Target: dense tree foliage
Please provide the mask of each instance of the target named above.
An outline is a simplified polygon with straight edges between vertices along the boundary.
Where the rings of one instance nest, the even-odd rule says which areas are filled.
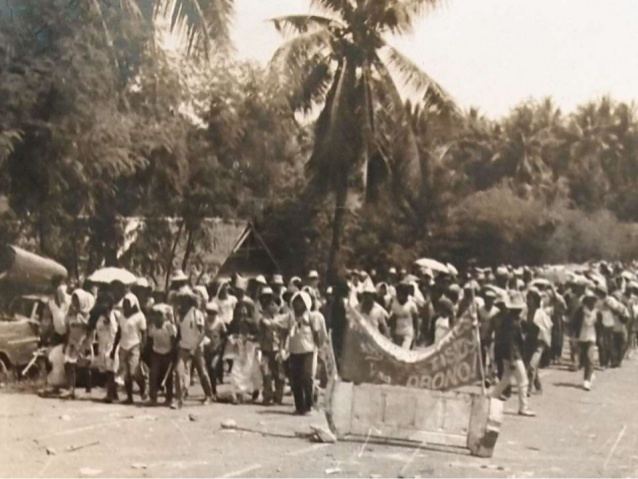
[[[603,97],[564,113],[550,100],[523,103],[499,120],[488,119],[475,110],[460,112],[438,85],[385,42],[385,34],[406,32],[417,14],[438,1],[315,2],[322,14],[274,19],[279,31],[295,34],[278,51],[268,69],[235,60],[228,44],[229,0],[124,0],[120,1],[22,0],[0,3],[0,241],[16,241],[62,261],[77,275],[101,264],[123,263],[162,282],[174,267],[186,266],[206,240],[200,227],[202,217],[244,218],[255,222],[287,273],[336,263],[382,269],[426,254],[454,262],[517,263],[580,261],[592,258],[633,258],[637,255],[638,191],[638,118],[635,106]],[[117,219],[122,216],[180,217],[179,234],[187,246],[176,259],[173,235],[164,224],[150,222],[139,243],[123,256],[119,253],[125,233]],[[346,196],[363,192],[365,201],[347,201]],[[415,90],[410,102],[400,93]]]

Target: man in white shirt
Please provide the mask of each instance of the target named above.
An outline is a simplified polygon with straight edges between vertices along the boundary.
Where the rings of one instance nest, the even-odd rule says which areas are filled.
[[[127,293],[124,297],[122,303],[122,314],[116,314],[119,322],[119,327],[115,342],[119,347],[119,374],[124,379],[125,389],[127,397],[123,403],[128,404],[133,404],[133,380],[137,381],[139,386],[141,399],[145,401],[146,395],[145,381],[140,371],[140,361],[141,351],[146,340],[146,319],[144,315],[141,311],[137,297],[131,293]]]
[[[177,363],[176,367],[177,379],[176,389],[177,399],[177,407],[181,408],[190,382],[191,364],[197,371],[205,396],[202,403],[207,405],[213,401],[213,395],[211,382],[204,364],[204,356],[202,351],[205,334],[205,315],[198,307],[198,296],[188,286],[177,292],[178,310],[178,327],[179,335]]]
[[[358,310],[366,321],[388,338],[391,336],[387,322],[389,315],[387,311],[380,305],[376,301],[376,289],[369,285],[363,290],[361,297],[361,302],[358,306]]]

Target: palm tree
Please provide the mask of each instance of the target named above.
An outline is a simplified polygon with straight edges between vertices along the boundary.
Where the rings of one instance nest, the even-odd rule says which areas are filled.
[[[321,107],[315,127],[314,148],[308,164],[312,185],[321,193],[333,192],[335,197],[331,247],[328,264],[328,279],[333,282],[337,278],[343,226],[351,192],[358,190],[368,194],[375,190],[375,185],[389,176],[393,192],[404,199],[420,187],[422,176],[415,140],[409,132],[409,120],[401,93],[406,90],[429,108],[444,110],[455,110],[450,96],[428,75],[386,41],[386,36],[410,32],[418,15],[439,5],[443,0],[312,0],[312,6],[321,13],[286,16],[271,19],[276,29],[284,35],[295,35],[276,51],[270,64],[282,77],[285,87],[289,89],[292,107],[307,113]]]

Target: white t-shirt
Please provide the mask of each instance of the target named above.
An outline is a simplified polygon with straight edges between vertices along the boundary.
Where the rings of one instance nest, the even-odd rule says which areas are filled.
[[[418,308],[412,299],[408,299],[404,304],[401,304],[395,300],[392,305],[391,312],[395,319],[395,328],[394,333],[400,335],[414,334],[413,318],[418,314]]]
[[[118,328],[117,315],[112,311],[107,315],[101,315],[98,320],[95,328],[99,351],[106,353],[110,352],[113,346]]]
[[[180,348],[193,351],[199,346],[201,341],[203,338],[203,329],[205,324],[205,320],[202,312],[193,306],[179,324],[180,339],[179,344]]]
[[[120,347],[126,350],[129,350],[141,343],[142,334],[146,329],[146,318],[142,312],[137,312],[127,318],[123,315],[119,316],[119,323],[121,331],[120,336]]]
[[[54,330],[57,334],[61,336],[65,335],[67,331],[66,318],[70,304],[69,302],[64,302],[60,305],[57,304],[53,298],[48,303],[48,307],[51,314],[52,323]]]
[[[596,331],[595,326],[597,318],[597,309],[588,310],[587,308],[583,308],[583,318],[580,333],[578,340],[582,342],[596,342]]]
[[[165,321],[159,329],[153,323],[149,328],[149,336],[153,341],[153,350],[155,353],[164,355],[169,353],[172,348],[172,341],[177,335],[177,329],[174,324],[168,321]]]
[[[359,311],[364,318],[376,329],[378,330],[380,325],[387,326],[388,313],[382,306],[375,302],[372,307],[370,311],[367,313],[362,310],[361,306],[359,306]]]
[[[237,298],[229,294],[226,299],[217,298],[213,301],[218,305],[219,311],[218,316],[227,326],[232,322],[235,308],[237,303]]]

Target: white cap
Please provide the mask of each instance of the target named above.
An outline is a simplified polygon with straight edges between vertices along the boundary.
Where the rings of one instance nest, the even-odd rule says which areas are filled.
[[[317,271],[315,270],[311,270],[310,272],[309,270],[308,277],[310,279],[319,279],[319,275]]]

